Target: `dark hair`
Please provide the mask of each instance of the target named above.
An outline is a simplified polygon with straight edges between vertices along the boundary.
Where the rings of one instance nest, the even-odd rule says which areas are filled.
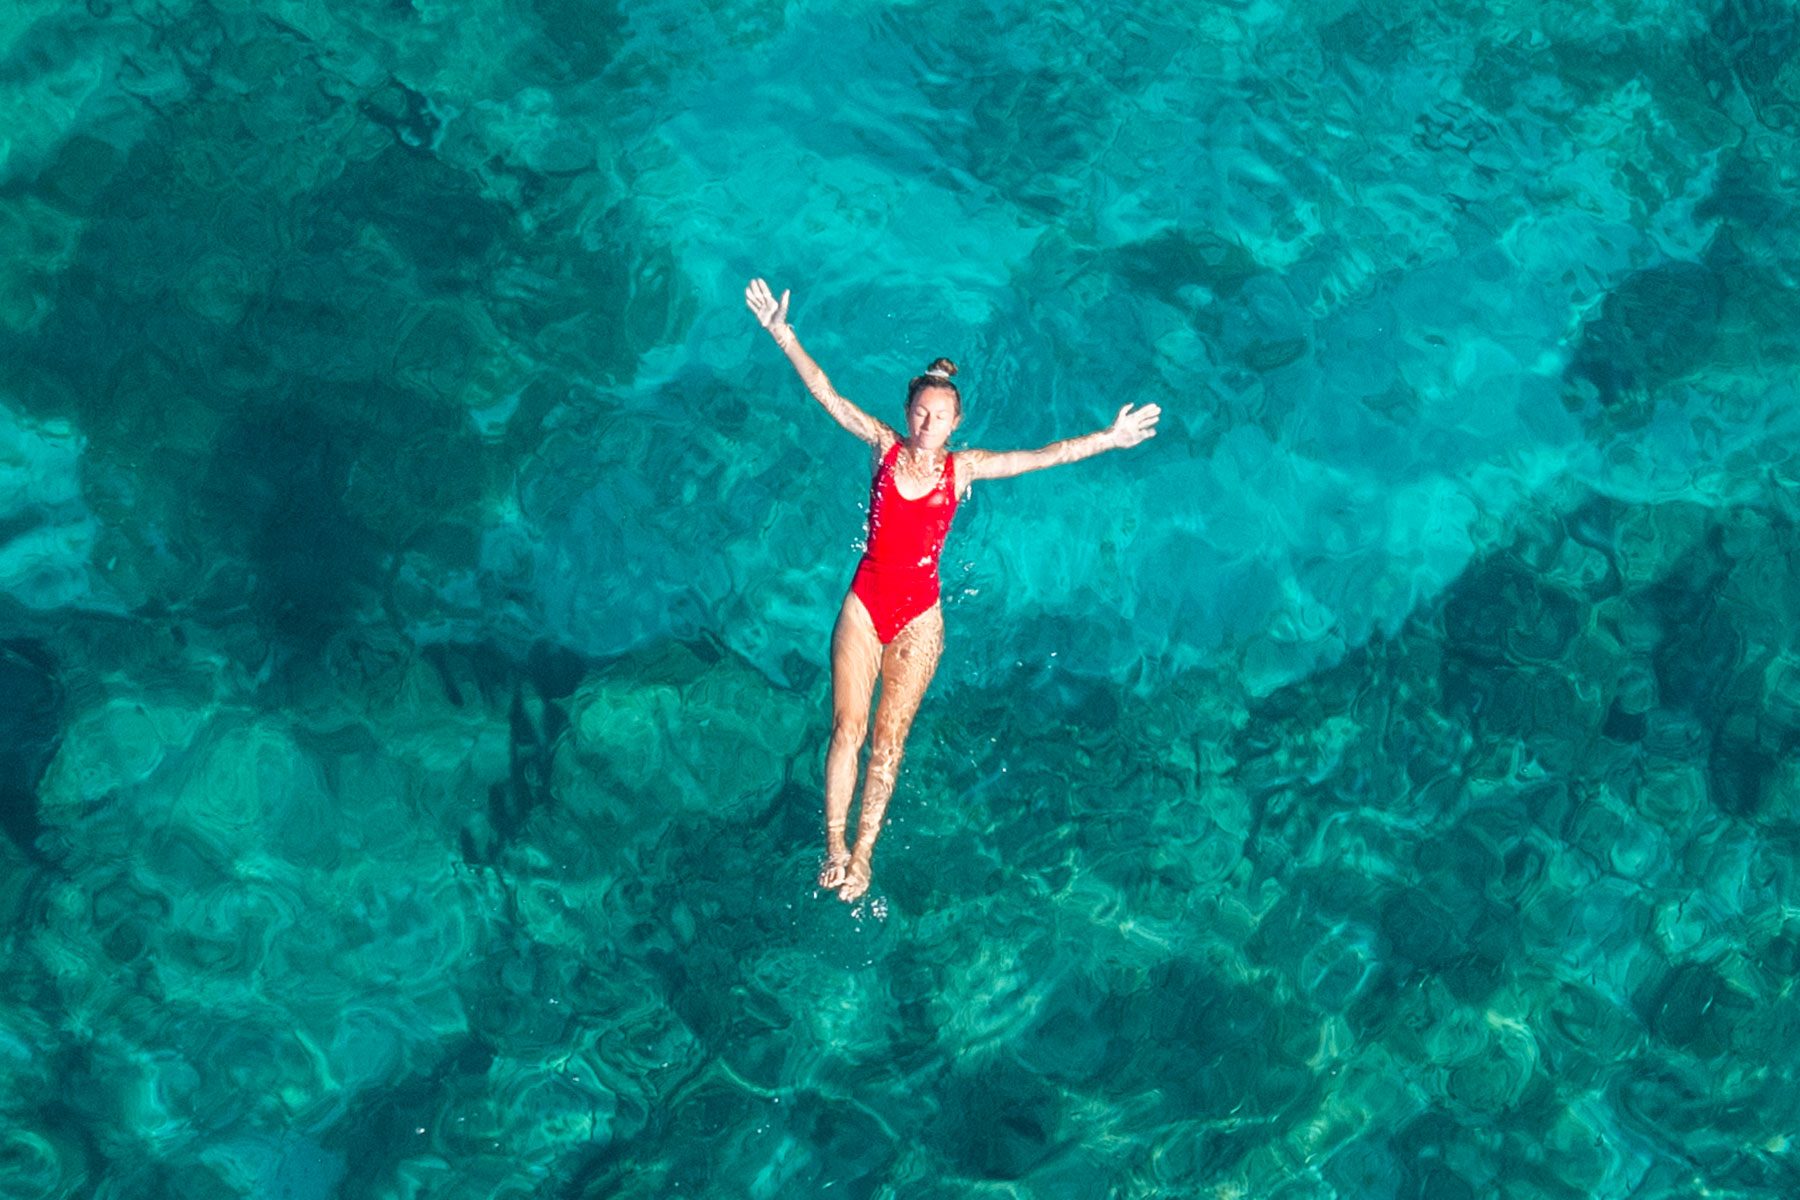
[[[934,360],[923,374],[913,378],[909,383],[906,403],[909,408],[920,391],[930,388],[942,388],[950,391],[954,397],[957,416],[962,414],[960,392],[950,380],[957,372],[957,367],[951,360],[941,357]]]

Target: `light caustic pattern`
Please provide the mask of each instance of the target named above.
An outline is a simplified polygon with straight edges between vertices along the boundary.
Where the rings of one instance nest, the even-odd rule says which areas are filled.
[[[1800,1191],[1793,986],[1800,973],[1800,689],[1795,280],[1800,277],[1800,27],[1788,4],[837,5],[273,0],[258,4],[26,3],[0,15],[0,356],[0,1193],[10,1197],[1347,1197],[1788,1197]],[[957,360],[968,412],[955,446],[1028,447],[1099,428],[1123,402],[1162,405],[1161,435],[1141,448],[975,489],[943,558],[948,648],[911,738],[869,900],[855,909],[816,893],[830,629],[862,537],[867,454],[815,408],[739,299],[755,275],[794,290],[793,324],[846,396],[897,423],[905,380],[940,353]]]

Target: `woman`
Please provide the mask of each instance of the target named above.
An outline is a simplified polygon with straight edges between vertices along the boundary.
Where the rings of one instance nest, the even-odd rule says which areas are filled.
[[[962,418],[955,364],[941,358],[908,384],[905,437],[842,397],[802,347],[787,321],[789,291],[778,300],[760,277],[746,287],[746,304],[788,357],[811,394],[841,426],[873,450],[868,545],[837,618],[832,638],[833,724],[825,771],[826,858],[818,882],[849,902],[861,897],[870,886],[872,854],[897,777],[909,728],[939,660],[944,638],[937,569],[943,542],[958,503],[975,481],[1008,477],[1134,445],[1154,435],[1160,407],[1123,405],[1110,428],[1031,451],[947,451],[946,444]],[[855,845],[846,845],[845,831],[876,678],[882,684]]]

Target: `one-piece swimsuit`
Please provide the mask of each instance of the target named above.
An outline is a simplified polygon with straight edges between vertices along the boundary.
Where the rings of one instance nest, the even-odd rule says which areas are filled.
[[[958,503],[952,454],[946,454],[940,478],[927,494],[912,500],[899,493],[894,469],[902,443],[898,440],[883,458],[871,484],[867,547],[850,587],[866,608],[882,645],[890,643],[913,620],[939,601],[939,558]]]

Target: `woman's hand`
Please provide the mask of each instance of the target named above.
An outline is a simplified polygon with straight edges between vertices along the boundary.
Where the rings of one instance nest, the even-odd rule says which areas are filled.
[[[1155,428],[1160,416],[1160,407],[1154,403],[1135,410],[1129,402],[1120,409],[1111,427],[1106,431],[1114,447],[1121,449],[1134,446],[1155,435]]]
[[[790,291],[784,290],[778,303],[766,282],[760,277],[750,281],[745,293],[746,303],[761,325],[780,341],[787,326],[787,316]]]

